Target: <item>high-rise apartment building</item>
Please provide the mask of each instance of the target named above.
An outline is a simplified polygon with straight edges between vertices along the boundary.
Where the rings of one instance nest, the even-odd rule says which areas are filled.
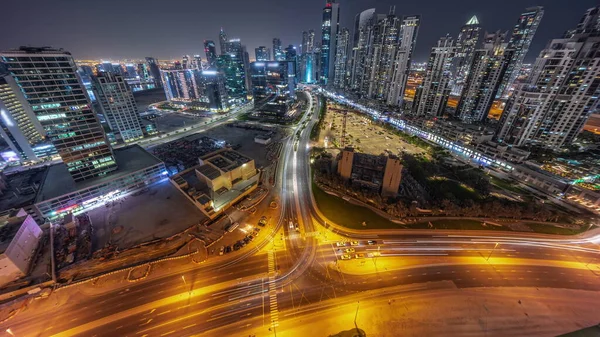
[[[396,52],[395,59],[393,66],[393,72],[390,84],[389,92],[386,103],[389,105],[399,106],[403,106],[404,96],[412,59],[412,55],[415,48],[420,22],[420,15],[410,15],[408,16],[403,16],[400,31],[400,39],[398,48]]]
[[[360,93],[362,86],[363,80],[366,76],[365,71],[365,65],[367,61],[368,50],[368,43],[370,32],[376,20],[375,8],[370,8],[356,15],[355,19],[353,37],[350,86],[353,91]]]
[[[209,67],[214,67],[216,63],[217,57],[216,47],[214,41],[210,40],[204,40],[204,49],[207,61]],[[201,64],[198,64],[198,69],[201,69]]]
[[[104,117],[112,132],[116,139],[128,143],[143,138],[143,126],[133,94],[132,90],[121,75],[115,75],[111,73],[102,73],[92,79],[94,91]]]
[[[347,85],[347,73],[348,55],[350,47],[349,44],[349,30],[346,28],[342,28],[338,34],[337,39],[336,57],[335,62],[334,83],[334,87],[338,89],[345,89]]]
[[[598,110],[600,90],[600,5],[588,10],[575,29],[568,31],[560,38],[551,40],[538,56],[527,84],[523,85],[515,91],[507,103],[501,118],[501,125],[497,134],[498,141],[515,146],[536,145],[556,149],[566,146],[571,143],[580,132],[590,115]]]
[[[197,75],[197,70],[187,69],[183,70],[177,69],[171,70],[161,70],[163,82],[163,86],[167,100],[171,101],[192,102],[201,100],[203,91]]]
[[[270,61],[270,51],[267,47],[263,46],[260,46],[255,49],[255,57],[256,61],[260,61],[264,62],[265,61]]]
[[[514,50],[514,55],[510,61],[504,77],[501,84],[497,97],[506,97],[519,74],[524,60],[544,13],[543,7],[539,6],[527,8],[520,16],[512,31],[512,34],[506,48]]]
[[[3,69],[0,69],[0,134],[15,154],[23,161],[35,161],[39,159],[34,150],[35,147],[43,144],[45,139],[45,132],[15,80],[7,73],[1,73]]]
[[[185,69],[191,69],[191,59],[189,55],[184,55],[182,58],[182,68]]]
[[[374,27],[370,45],[371,51],[369,60],[370,64],[369,68],[371,73],[367,94],[368,98],[376,99],[386,101],[390,92],[390,87],[393,76],[394,65],[399,43],[400,21],[395,15],[395,6],[392,6],[387,16],[381,19]]]
[[[461,29],[456,42],[456,54],[454,58],[451,71],[452,71],[452,93],[455,95],[461,95],[463,87],[469,73],[475,50],[479,45],[481,37],[481,27],[476,16],[473,16]]]
[[[303,31],[302,34],[302,41],[301,52],[302,54],[309,53],[313,52],[314,48],[314,44],[315,34],[314,30],[311,30],[307,31]]]
[[[279,38],[273,38],[273,57],[275,61],[284,61],[285,57],[284,52],[282,48],[281,41]]]
[[[322,19],[322,30],[321,55],[320,54],[321,60],[320,83],[324,85],[333,84],[335,68],[335,58],[336,52],[337,36],[339,29],[339,15],[340,7],[336,0],[327,0],[326,5],[323,10]]]
[[[485,121],[491,107],[500,87],[501,82],[506,72],[508,65],[514,54],[514,50],[507,49],[504,41],[506,33],[497,32],[491,34],[485,33],[483,48],[475,50],[473,53],[469,71],[464,83],[464,88],[455,114],[460,117],[462,121],[468,123]]]
[[[158,62],[155,58],[150,57],[146,57],[146,62],[148,65],[150,70],[150,74],[151,74],[154,80],[154,82],[157,87],[161,87],[162,85],[162,80],[160,68]]]
[[[419,116],[427,115],[434,116],[440,116],[444,113],[450,92],[449,84],[450,76],[450,69],[455,50],[454,41],[448,34],[446,37],[442,37],[432,49],[427,64],[426,73],[422,85],[417,89],[417,93],[415,97],[415,103],[413,107],[413,113]]]
[[[7,65],[10,74],[17,84],[24,95],[45,132],[46,136],[50,139],[74,180],[79,181],[105,175],[109,172],[117,169],[116,162],[99,121],[93,111],[85,89],[76,73],[76,66],[71,54],[63,50],[46,47],[22,47],[15,50],[0,52],[1,61]]]

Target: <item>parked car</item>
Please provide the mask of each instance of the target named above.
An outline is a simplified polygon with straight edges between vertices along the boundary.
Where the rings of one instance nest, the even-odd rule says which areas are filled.
[[[365,254],[361,253],[357,253],[356,255],[355,253],[355,258],[357,259],[361,259],[365,258]]]
[[[355,249],[353,248],[348,248],[344,251],[347,253],[354,253],[355,251]]]
[[[351,241],[350,244],[352,246],[358,246],[359,244],[359,242],[357,241]]]
[[[339,247],[344,247],[346,244],[343,242],[336,242],[336,246]]]
[[[227,246],[225,249],[225,253],[230,253],[232,251],[232,247],[231,246]]]
[[[347,254],[343,254],[345,255],[341,255],[341,260],[350,260],[351,258],[351,256]]]
[[[223,246],[221,246],[219,251],[219,255],[223,255],[224,253],[225,247]]]
[[[371,240],[367,241],[368,245],[375,245],[377,242],[374,240]]]

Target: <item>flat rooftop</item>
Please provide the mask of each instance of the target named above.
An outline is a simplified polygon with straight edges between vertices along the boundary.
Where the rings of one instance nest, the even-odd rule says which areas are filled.
[[[208,164],[204,164],[204,165],[197,167],[196,169],[198,172],[212,180],[215,179],[221,175],[221,173],[217,169],[212,166]]]
[[[122,177],[151,166],[161,163],[162,162],[138,145],[132,145],[117,149],[113,149],[113,151],[118,168],[104,176],[78,182],[75,182],[69,173],[65,164],[61,163],[55,165],[49,166],[36,199],[36,202],[47,200],[67,194]]]
[[[21,217],[16,217],[0,220],[0,254],[4,253],[10,244],[16,234],[25,220],[27,216],[23,216]]]
[[[0,211],[12,209],[17,209],[28,206],[34,203],[39,189],[44,179],[48,167],[38,167],[29,170],[13,173],[6,176],[7,185],[0,198]]]

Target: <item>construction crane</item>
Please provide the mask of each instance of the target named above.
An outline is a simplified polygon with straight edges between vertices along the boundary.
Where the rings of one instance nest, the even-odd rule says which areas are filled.
[[[341,146],[342,150],[345,146],[346,142],[346,128],[347,116],[348,110],[335,108],[327,108],[333,111],[335,111],[342,114],[343,118],[341,134],[340,143],[341,141]]]

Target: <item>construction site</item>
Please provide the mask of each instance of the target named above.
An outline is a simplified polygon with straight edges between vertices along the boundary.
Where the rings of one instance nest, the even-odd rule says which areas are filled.
[[[352,147],[355,151],[369,154],[378,155],[382,154],[389,155],[391,154],[401,156],[403,152],[415,155],[418,154],[425,154],[426,150],[405,141],[401,137],[382,127],[378,123],[367,116],[352,109],[328,102],[326,112],[322,123],[317,146],[325,148],[335,156],[342,149],[346,147]]]

